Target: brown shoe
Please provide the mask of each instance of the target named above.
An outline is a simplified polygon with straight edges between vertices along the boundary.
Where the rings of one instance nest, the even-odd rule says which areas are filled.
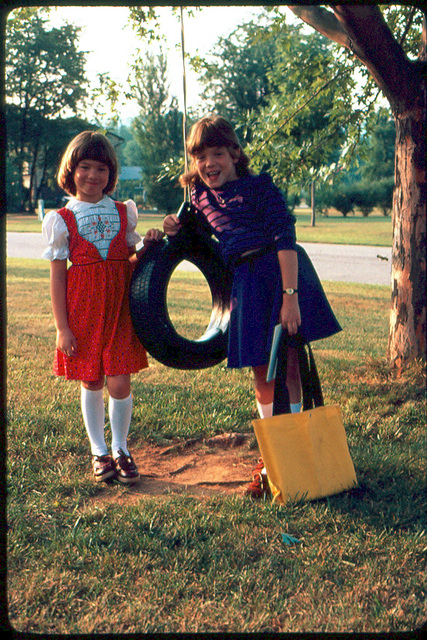
[[[107,479],[111,478],[116,475],[116,471],[114,461],[110,455],[106,454],[101,456],[93,455],[92,458],[92,464],[94,476],[96,482],[106,481]]]
[[[119,456],[115,459],[116,477],[118,481],[127,484],[134,483],[138,481],[140,477],[138,470],[130,454],[128,455],[124,453],[122,449],[118,449]]]
[[[264,473],[262,473],[264,466],[263,460],[260,458],[258,463],[252,471],[252,481],[247,488],[245,494],[253,499],[259,499],[267,497],[271,493],[268,481],[267,475]]]

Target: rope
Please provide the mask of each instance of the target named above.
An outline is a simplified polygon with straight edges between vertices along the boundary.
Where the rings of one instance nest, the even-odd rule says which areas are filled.
[[[184,159],[185,173],[189,172],[188,171],[188,161],[186,145],[187,129],[187,97],[186,78],[185,55],[185,48],[184,25],[184,13],[182,5],[180,8],[181,32],[181,46],[182,56],[183,78],[183,101],[184,105],[183,112],[183,135],[184,155]],[[184,199],[187,200],[189,199],[189,194],[188,187],[184,187]]]

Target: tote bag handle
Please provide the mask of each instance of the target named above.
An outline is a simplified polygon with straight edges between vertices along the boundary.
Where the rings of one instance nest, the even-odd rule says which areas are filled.
[[[303,397],[303,410],[306,411],[324,404],[321,386],[312,350],[309,344],[305,342],[302,336],[298,334],[291,337],[283,330],[278,349],[277,364],[273,405],[273,415],[277,415],[286,413],[290,413],[290,406],[289,395],[286,383],[288,355],[288,349],[292,347],[297,349]]]

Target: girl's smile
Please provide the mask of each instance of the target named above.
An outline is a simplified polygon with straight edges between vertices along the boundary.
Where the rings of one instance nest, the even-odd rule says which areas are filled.
[[[106,164],[93,160],[86,159],[80,161],[75,169],[74,178],[76,189],[76,196],[80,201],[96,203],[101,200],[109,180],[109,169]]]
[[[233,181],[238,179],[235,166],[238,161],[238,157],[234,158],[230,153],[227,147],[224,146],[220,147],[207,147],[196,155],[196,164],[198,173],[203,182],[210,188],[221,188],[226,182]]]

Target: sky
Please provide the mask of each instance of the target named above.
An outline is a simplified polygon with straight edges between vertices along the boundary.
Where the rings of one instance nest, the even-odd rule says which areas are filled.
[[[128,11],[127,7],[71,7],[59,6],[52,11],[51,20],[55,27],[67,21],[82,28],[79,48],[88,52],[86,69],[88,78],[95,78],[97,73],[107,73],[117,82],[124,82],[128,74],[128,64],[138,48],[145,49],[145,43],[139,42],[131,27],[127,25]],[[184,35],[186,55],[205,54],[213,48],[220,36],[227,36],[241,23],[248,20],[261,11],[261,7],[239,6],[216,6],[196,10],[193,18],[184,10]],[[172,94],[178,98],[180,108],[183,109],[183,72],[181,42],[181,27],[179,15],[173,16],[171,7],[158,8],[162,17],[162,26],[168,42],[162,44],[169,52],[170,89]],[[187,108],[196,105],[200,87],[194,74],[186,62],[186,78]],[[137,106],[130,101],[121,112],[121,120],[126,123],[137,114]]]

